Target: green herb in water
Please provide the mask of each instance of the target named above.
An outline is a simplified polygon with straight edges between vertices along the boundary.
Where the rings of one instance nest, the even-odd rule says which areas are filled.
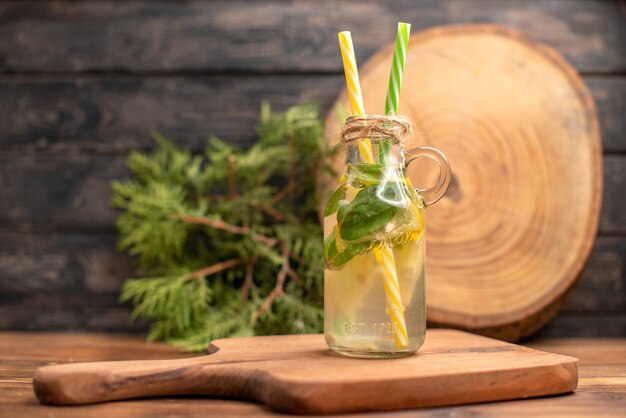
[[[337,213],[337,224],[325,240],[325,254],[327,269],[338,269],[353,258],[373,248],[385,245],[393,246],[401,245],[414,238],[414,233],[406,228],[413,219],[412,215],[401,216],[409,211],[416,193],[403,181],[405,174],[401,167],[379,164],[349,164],[346,173],[346,182],[338,187],[329,199],[324,213],[325,217]],[[348,186],[357,191],[352,201],[346,200]],[[376,238],[384,232],[386,243]],[[393,221],[394,231],[384,230]]]

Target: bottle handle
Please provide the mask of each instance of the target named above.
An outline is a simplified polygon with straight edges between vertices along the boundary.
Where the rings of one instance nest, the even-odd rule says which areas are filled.
[[[435,162],[439,168],[439,177],[435,185],[429,188],[423,189],[417,187],[416,189],[423,198],[427,206],[434,204],[444,196],[450,183],[451,177],[451,172],[450,165],[445,155],[440,151],[435,148],[424,146],[405,151],[405,166],[408,167],[413,161],[424,157],[429,158]]]

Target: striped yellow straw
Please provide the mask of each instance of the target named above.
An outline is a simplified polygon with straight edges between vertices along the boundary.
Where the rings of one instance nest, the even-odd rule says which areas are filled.
[[[338,34],[342,58],[348,93],[353,115],[365,115],[357,67],[351,35],[350,31],[343,31]],[[358,141],[359,152],[363,161],[367,163],[373,163],[374,160],[370,142],[367,137]]]
[[[383,284],[386,292],[387,310],[393,325],[393,334],[396,347],[401,348],[408,346],[408,338],[399,284],[396,271],[394,255],[388,246],[373,250],[377,261],[382,267],[384,279]],[[350,31],[339,32],[339,40],[343,62],[349,98],[354,116],[365,115],[355,56]],[[359,140],[359,149],[363,162],[368,163],[374,162],[371,146],[369,139]]]

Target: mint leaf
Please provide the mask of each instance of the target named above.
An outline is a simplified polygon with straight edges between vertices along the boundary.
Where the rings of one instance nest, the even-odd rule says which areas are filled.
[[[336,245],[334,228],[333,231],[324,241],[324,249],[327,269],[334,270],[339,269],[355,256],[362,254],[369,250],[371,246],[371,241],[363,241],[355,243],[347,243],[345,248],[343,251],[339,251]]]
[[[339,208],[341,201],[345,199],[346,195],[346,184],[343,184],[335,190],[329,199],[325,208],[324,213],[324,217],[330,216],[336,212]]]
[[[390,221],[395,215],[398,208],[377,196],[377,191],[380,186],[379,184],[374,184],[364,188],[358,193],[350,204],[340,207],[338,212],[337,219],[340,229],[340,237],[345,240],[350,241],[359,240],[368,236],[382,227]],[[403,193],[396,183],[388,183],[381,194],[384,198],[395,202],[399,198],[398,193]]]
[[[386,166],[379,164],[375,164],[349,164],[346,171],[346,175],[349,181],[347,182],[353,182],[365,184],[379,183],[382,179]]]

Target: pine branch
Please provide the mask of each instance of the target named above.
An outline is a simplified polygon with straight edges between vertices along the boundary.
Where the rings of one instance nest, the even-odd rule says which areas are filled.
[[[275,246],[278,241],[277,239],[253,232],[249,227],[242,227],[230,224],[220,220],[205,218],[207,217],[198,217],[183,215],[171,215],[177,217],[187,223],[205,225],[215,229],[223,230],[235,234],[248,235],[257,240],[271,247]]]
[[[297,183],[297,180],[290,178],[288,182],[284,188],[277,194],[276,194],[272,200],[272,204],[276,204],[282,200],[283,198],[287,196],[294,191],[295,188]]]
[[[298,182],[296,174],[295,166],[295,162],[293,142],[293,138],[289,137],[287,141],[288,145],[288,155],[289,157],[288,162],[289,166],[286,186],[277,194],[276,194],[272,200],[272,204],[275,205],[294,190]]]
[[[272,304],[277,297],[284,295],[284,284],[289,271],[289,252],[288,247],[284,244],[282,255],[283,260],[282,265],[277,277],[276,284],[259,309],[255,312],[254,317],[255,321],[257,319],[270,308],[271,308]]]
[[[292,268],[288,267],[287,274],[291,279],[296,281],[301,282],[302,280],[301,276],[294,270]]]
[[[266,207],[258,205],[253,205],[254,207],[273,218],[277,221],[282,222],[286,220],[285,216],[275,209],[271,207]]]
[[[334,152],[324,146],[324,128],[315,106],[305,105],[291,107],[284,113],[271,113],[269,105],[263,104],[258,129],[258,141],[246,151],[212,137],[203,155],[193,155],[189,150],[181,149],[161,135],[155,135],[156,149],[148,153],[131,152],[127,160],[132,179],[112,183],[111,205],[122,211],[116,223],[120,236],[117,247],[138,259],[138,273],[149,277],[125,280],[120,299],[134,304],[133,318],[140,316],[151,320],[148,340],[162,339],[188,350],[203,350],[212,339],[231,336],[285,333],[320,332],[322,327],[323,255],[322,228],[317,221],[319,204],[315,182],[318,169],[327,167],[322,160]]]
[[[220,272],[237,266],[241,264],[241,259],[233,258],[207,267],[193,272],[188,275],[189,278],[194,279],[202,278],[204,277],[213,275]]]
[[[235,165],[237,157],[233,154],[228,156],[227,163],[228,163],[227,168],[227,175],[230,197],[234,199],[239,197],[239,195],[235,178]]]
[[[246,272],[244,282],[241,289],[242,300],[245,302],[248,301],[250,289],[253,283],[254,268],[258,260],[258,255],[254,255],[248,262],[246,266]]]

